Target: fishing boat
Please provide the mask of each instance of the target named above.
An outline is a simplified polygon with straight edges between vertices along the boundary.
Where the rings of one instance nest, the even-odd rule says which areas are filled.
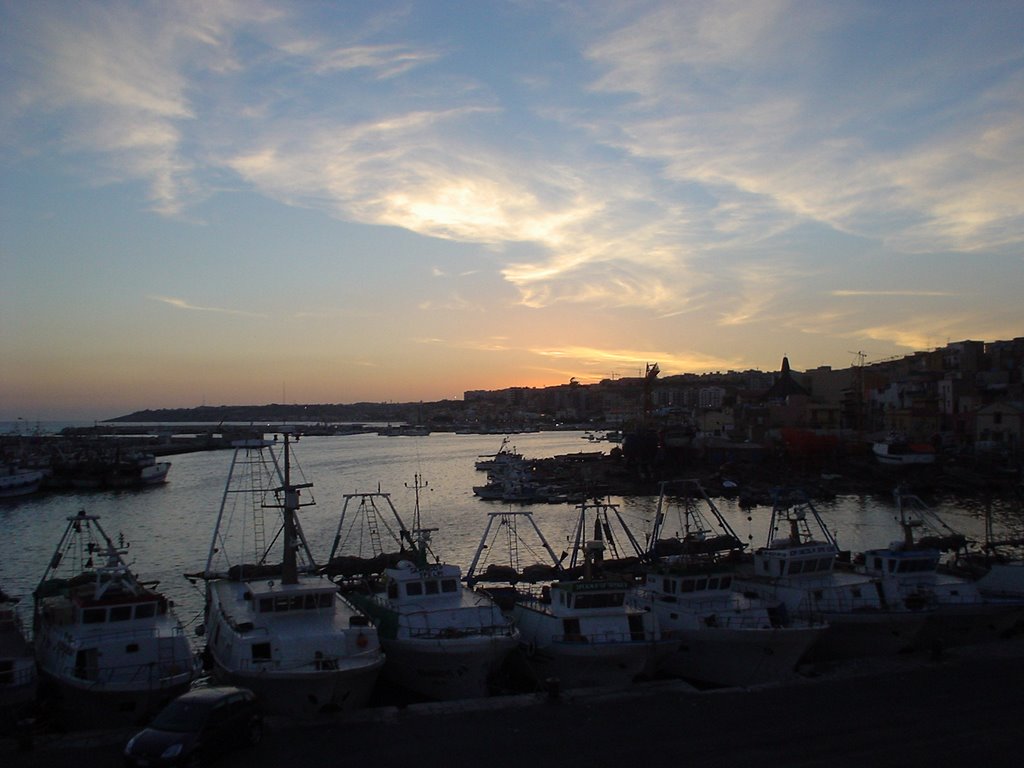
[[[464,585],[460,566],[440,561],[430,548],[431,534],[437,530],[421,526],[420,491],[426,486],[416,474],[413,526],[408,529],[393,505],[390,494],[381,492],[346,495],[330,562],[336,562],[352,528],[365,526],[380,531],[383,521],[401,550],[400,558],[379,577],[341,583],[349,600],[371,617],[378,629],[386,660],[382,675],[395,685],[431,700],[448,700],[486,697],[507,656],[518,646],[519,632],[491,598]]]
[[[11,498],[32,494],[39,490],[45,478],[45,473],[40,470],[25,469],[3,463],[0,467],[0,499]]]
[[[124,560],[129,548],[120,536],[117,545],[100,526],[99,517],[81,512],[71,517],[34,595],[34,645],[44,696],[55,703],[72,728],[141,721],[186,689],[199,671],[198,661],[168,598],[156,590],[155,582],[142,583]]]
[[[630,594],[630,604],[654,613],[663,631],[677,641],[675,649],[661,660],[660,671],[699,683],[723,686],[743,686],[780,681],[793,676],[799,663],[826,629],[825,622],[789,618],[780,606],[741,592],[735,585],[744,546],[698,480],[662,484],[651,538],[650,559],[642,586]],[[678,516],[676,537],[669,539],[660,538],[672,516]]]
[[[242,440],[236,445],[204,572],[206,584],[205,626],[208,660],[217,679],[255,691],[266,713],[303,717],[326,711],[347,710],[366,705],[384,662],[376,629],[366,616],[345,600],[330,579],[319,573],[297,516],[300,508],[315,504],[310,491],[304,500],[301,494],[313,485],[293,481],[292,433],[283,431],[283,440]]]
[[[926,443],[912,443],[903,435],[896,433],[891,433],[886,439],[874,442],[872,446],[873,454],[878,462],[885,465],[910,467],[935,464],[936,460],[936,454],[934,446]]]
[[[892,542],[888,548],[868,550],[864,554],[863,571],[877,580],[886,605],[925,614],[928,620],[917,642],[925,648],[972,644],[1003,638],[1024,616],[1024,600],[1020,596],[1000,597],[982,595],[977,583],[938,570],[943,550],[965,546],[966,538],[951,529],[917,496],[897,487],[894,497],[899,523],[903,533],[902,540]],[[924,531],[923,535],[915,537],[915,531]]]
[[[864,574],[835,568],[840,547],[809,498],[800,490],[776,489],[773,493],[773,505],[766,546],[754,551],[752,567],[745,568],[735,584],[741,589],[771,603],[781,604],[791,618],[826,623],[828,627],[804,659],[818,661],[892,655],[913,649],[928,617],[926,613],[895,608],[884,604],[873,578]]]
[[[467,575],[470,584],[481,583],[481,588],[501,595],[521,634],[520,647],[527,667],[535,681],[568,689],[601,686],[626,686],[650,670],[654,670],[662,657],[673,649],[675,643],[663,634],[654,613],[630,606],[625,598],[632,587],[632,578],[603,570],[604,552],[617,546],[605,538],[610,529],[607,516],[616,506],[599,502],[580,504],[572,555],[568,568],[563,568],[563,559],[556,556],[528,510],[492,513]],[[511,586],[501,587],[483,585],[506,570],[483,568],[483,554],[492,550],[493,537],[502,536],[510,543]],[[524,547],[531,552],[546,552],[551,564],[520,568],[516,558]],[[555,579],[547,583],[529,582],[531,569],[535,573],[555,573]],[[519,531],[521,519],[527,523],[526,532],[533,533],[533,543],[524,542]],[[592,512],[594,537],[584,540],[584,532],[589,530]]]
[[[37,671],[32,645],[28,642],[17,608],[20,599],[11,596],[0,589],[0,734],[8,732],[22,719],[30,714],[37,692]]]

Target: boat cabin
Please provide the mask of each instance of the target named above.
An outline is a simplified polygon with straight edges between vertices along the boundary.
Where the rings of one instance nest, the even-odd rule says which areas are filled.
[[[732,577],[731,573],[713,574],[705,572],[692,574],[674,573],[648,573],[645,580],[645,589],[657,596],[657,599],[667,602],[675,602],[680,598],[686,599],[693,598],[698,599],[730,592],[732,587]]]
[[[616,608],[624,605],[626,592],[629,586],[624,580],[597,580],[595,581],[557,582],[550,591],[552,603],[559,608],[571,611],[594,609]]]
[[[442,595],[456,595],[459,591],[460,571],[457,566],[445,565],[435,565],[418,568],[410,561],[404,560],[399,562],[396,568],[387,570],[386,591],[389,600],[421,599]]]
[[[762,548],[754,553],[754,572],[756,576],[779,578],[795,576],[816,575],[829,575],[833,570],[837,552],[835,546],[829,543],[811,541],[798,545],[786,544],[782,546]]]
[[[888,549],[870,550],[865,553],[865,560],[864,564],[865,572],[874,576],[901,576],[911,574],[936,573],[940,558],[940,551],[932,549],[906,549],[897,544]]]
[[[327,580],[324,585],[295,584],[289,585],[269,581],[258,587],[251,583],[245,596],[249,600],[254,612],[265,614],[271,613],[279,614],[309,611],[334,611],[336,586]]]

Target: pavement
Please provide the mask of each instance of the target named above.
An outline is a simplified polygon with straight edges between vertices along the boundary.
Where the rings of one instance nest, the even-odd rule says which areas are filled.
[[[720,766],[827,766],[831,768],[883,768],[887,766],[957,765],[995,767],[1024,765],[1024,743],[1019,732],[1024,719],[1024,636],[985,645],[949,649],[939,656],[924,654],[806,667],[795,681],[743,689],[700,691],[679,680],[652,681],[623,688],[550,692],[455,702],[378,707],[307,721],[270,720],[264,741],[258,748],[228,755],[215,763],[226,768],[303,765],[330,766],[484,766],[494,768],[673,765],[713,768]],[[20,750],[12,740],[0,742],[0,764],[6,767],[86,768],[119,765],[121,750],[131,731],[106,731],[63,735],[39,734],[31,751]]]

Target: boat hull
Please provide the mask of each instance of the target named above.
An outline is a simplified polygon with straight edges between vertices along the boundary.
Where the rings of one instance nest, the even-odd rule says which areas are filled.
[[[676,649],[664,658],[660,666],[660,672],[697,682],[721,686],[747,686],[782,681],[795,675],[797,666],[826,629],[823,625],[802,627],[750,628],[710,628],[675,630],[672,634],[679,641]]]
[[[1024,619],[1024,603],[1014,601],[1009,603],[989,602],[936,607],[928,612],[926,621],[917,641],[917,647],[926,650],[990,642],[1004,638]]]
[[[193,672],[183,673],[172,678],[156,681],[145,687],[111,686],[98,686],[93,683],[57,676],[42,669],[39,682],[40,698],[46,702],[49,712],[59,720],[62,726],[72,730],[106,728],[144,723],[173,699],[188,690],[193,678]]]
[[[217,681],[250,689],[258,697],[264,714],[303,718],[307,718],[326,711],[348,711],[364,707],[368,702],[384,662],[383,656],[354,668],[328,671],[294,672],[268,671],[247,673],[229,669],[214,660],[214,675]]]
[[[675,641],[651,641],[588,643],[557,640],[543,647],[537,647],[528,643],[521,646],[528,668],[536,680],[542,682],[557,680],[559,686],[564,689],[595,687],[625,687],[630,685],[647,670],[658,667],[664,657],[674,649]]]
[[[507,634],[491,636],[483,635],[446,639],[442,638],[381,640],[386,659],[382,674],[389,682],[433,700],[452,700],[484,697],[489,695],[492,681],[508,657],[518,645],[518,635]]]
[[[928,618],[924,612],[862,611],[864,612],[826,613],[820,617],[829,625],[807,654],[806,661],[827,661],[879,656],[890,656],[908,652],[917,647],[921,633]]]

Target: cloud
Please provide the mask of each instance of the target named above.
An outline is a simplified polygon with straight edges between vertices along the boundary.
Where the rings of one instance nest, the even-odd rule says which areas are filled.
[[[179,309],[194,311],[254,317],[268,317],[263,313],[256,313],[247,311],[216,307],[207,307],[195,305],[190,303],[186,300],[178,298],[152,295],[146,298],[148,298],[154,301],[158,301]]]

